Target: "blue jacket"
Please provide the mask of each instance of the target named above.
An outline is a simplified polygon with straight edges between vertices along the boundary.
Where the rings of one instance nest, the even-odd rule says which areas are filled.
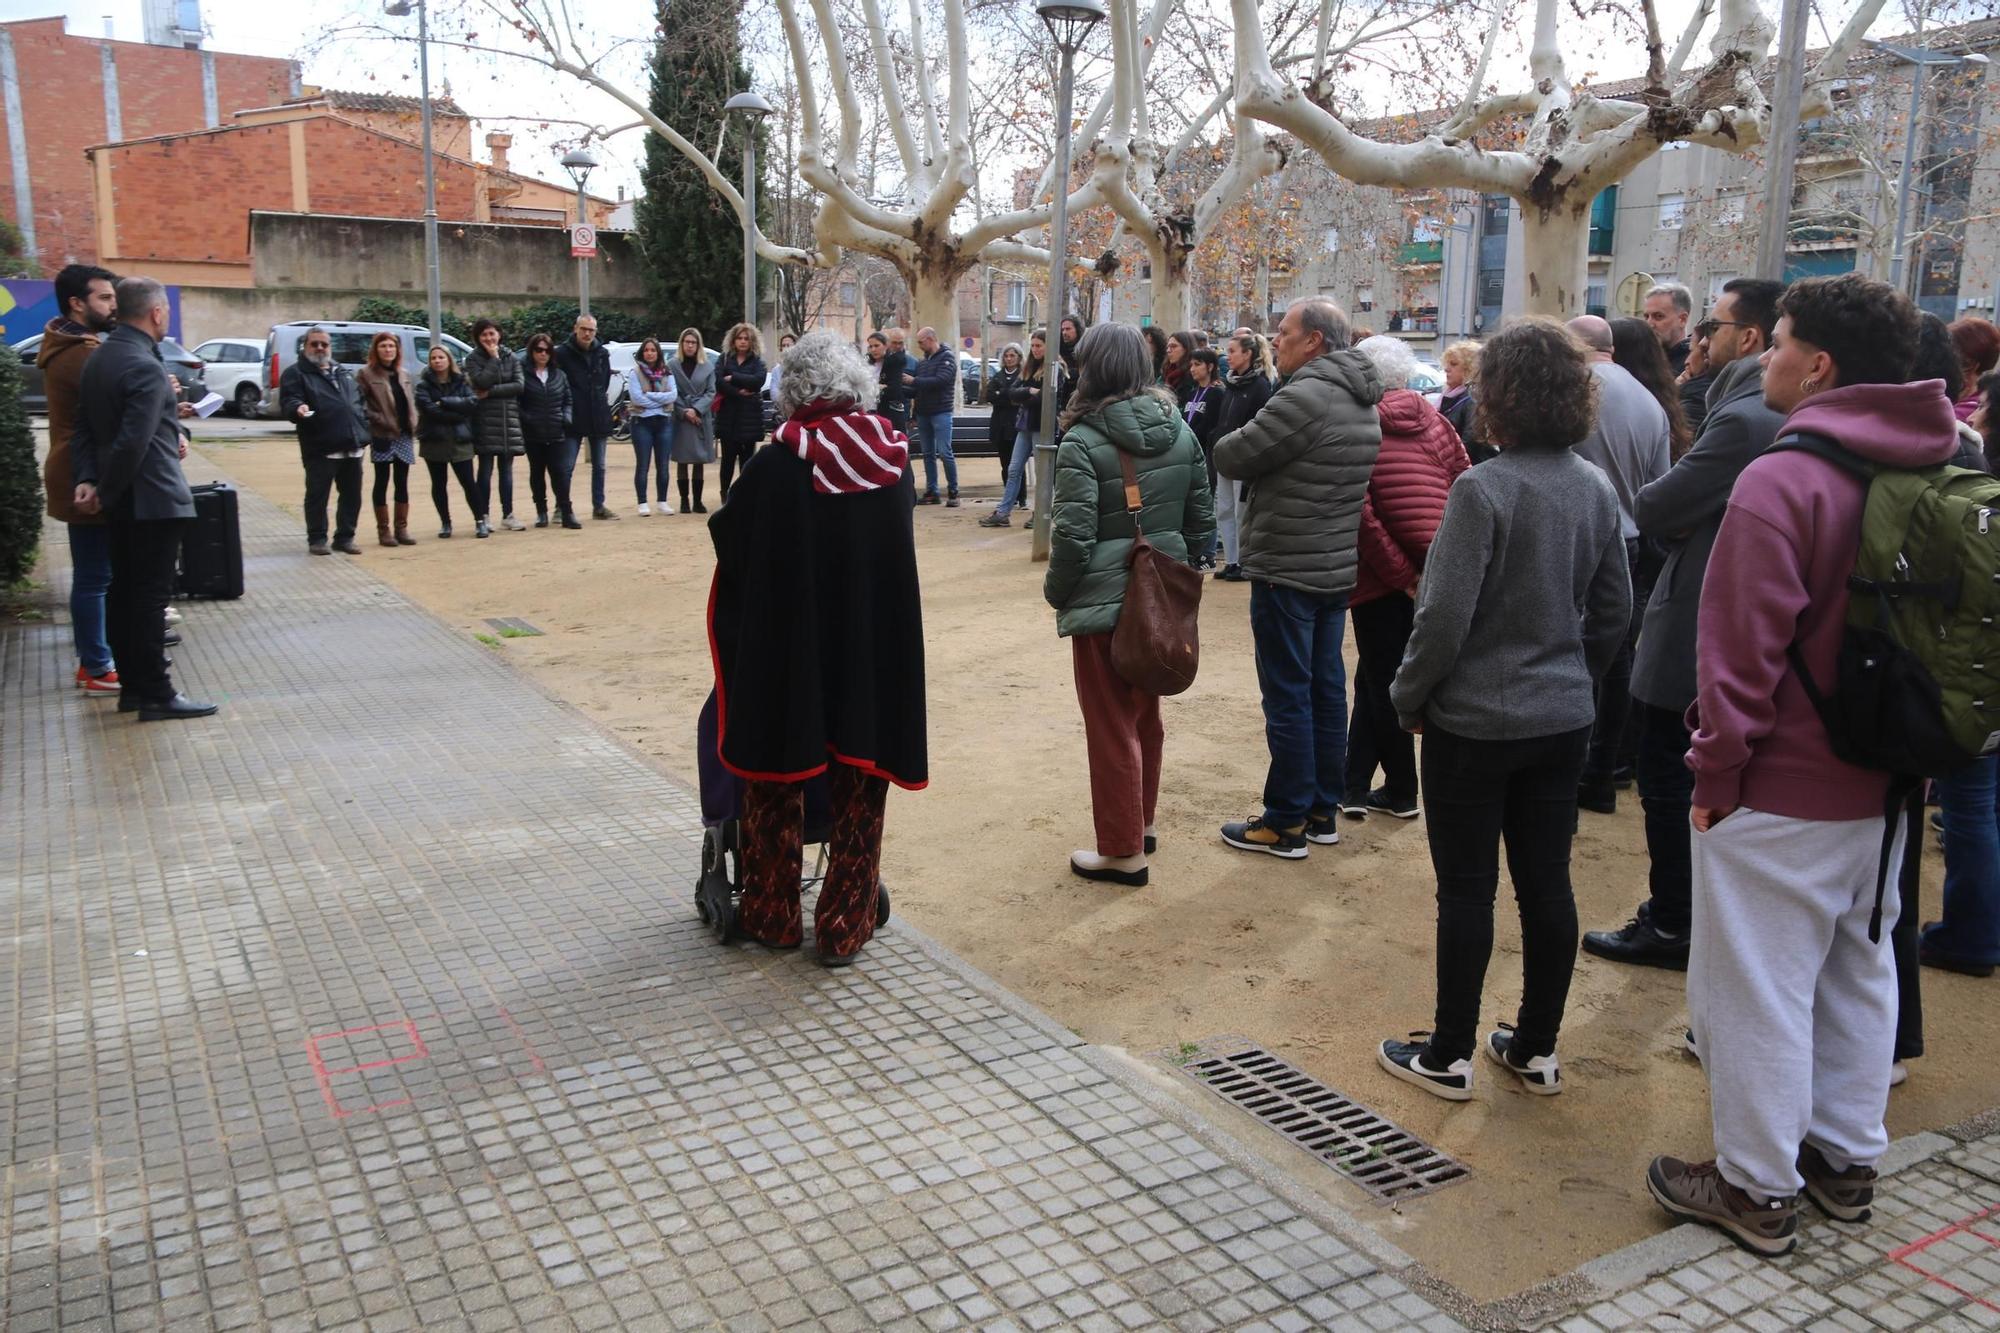
[[[661,388],[657,391],[649,391],[646,386],[646,378],[636,363],[626,374],[629,397],[634,406],[634,415],[641,417],[665,417],[678,400],[673,375],[663,367],[663,374],[660,380]]]
[[[915,382],[915,412],[921,417],[951,411],[954,400],[954,383],[958,374],[957,357],[950,347],[941,344],[938,350],[917,362],[912,372]]]

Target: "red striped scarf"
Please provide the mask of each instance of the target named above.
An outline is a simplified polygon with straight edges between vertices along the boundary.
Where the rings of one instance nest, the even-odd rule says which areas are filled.
[[[859,410],[853,399],[817,399],[805,405],[775,431],[774,439],[812,467],[815,489],[822,494],[856,494],[898,484],[909,459],[909,440],[880,416]]]

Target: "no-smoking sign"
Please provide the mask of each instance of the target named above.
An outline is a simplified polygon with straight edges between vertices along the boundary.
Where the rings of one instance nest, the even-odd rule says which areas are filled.
[[[597,251],[595,230],[592,225],[578,223],[569,228],[573,258],[595,258]]]

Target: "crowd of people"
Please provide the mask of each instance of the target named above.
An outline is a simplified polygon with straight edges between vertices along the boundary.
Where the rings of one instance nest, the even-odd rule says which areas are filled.
[[[1340,820],[1424,815],[1438,893],[1432,1027],[1375,1049],[1386,1073],[1449,1101],[1474,1097],[1476,1053],[1530,1094],[1562,1092],[1559,1038],[1578,953],[1687,972],[1690,1049],[1709,1076],[1716,1158],[1653,1161],[1647,1185],[1664,1208],[1775,1256],[1794,1246],[1801,1193],[1837,1220],[1868,1216],[1889,1090],[1922,1051],[1920,968],[1989,976],[2000,961],[2000,781],[1992,752],[1937,783],[1947,872],[1940,920],[1917,922],[1917,827],[1891,778],[1837,738],[1816,685],[1837,681],[1869,478],[1883,471],[1993,470],[2000,427],[2000,330],[1975,319],[1944,326],[1887,285],[1852,274],[1794,282],[1733,279],[1699,322],[1684,288],[1656,288],[1641,319],[1516,319],[1482,342],[1447,347],[1440,399],[1415,392],[1407,342],[1358,330],[1325,298],[1294,302],[1270,340],[1244,327],[1213,350],[1204,335],[1073,321],[1005,350],[985,391],[1004,482],[989,528],[1023,506],[1047,393],[1058,403],[1045,594],[1068,641],[1086,738],[1095,840],[1069,861],[1084,880],[1144,886],[1158,848],[1164,712],[1118,643],[1141,550],[1244,583],[1270,763],[1256,813],[1219,828],[1229,848],[1293,861],[1341,841]],[[679,509],[703,512],[702,470],[722,442],[721,504],[712,520],[719,760],[745,781],[744,922],[751,937],[780,948],[800,942],[800,782],[830,780],[833,866],[817,912],[820,956],[848,962],[872,934],[885,785],[924,786],[923,649],[912,510],[961,503],[951,419],[958,359],[932,329],[872,335],[863,355],[831,333],[809,334],[767,369],[756,329],[738,325],[713,363],[688,329],[671,357],[648,340],[632,369],[639,508],[667,502],[666,463],[679,468]],[[562,345],[536,334],[518,359],[485,321],[464,367],[440,347],[413,378],[384,333],[358,375],[332,362],[327,335],[312,331],[280,394],[306,460],[310,549],[355,552],[362,455],[373,463],[379,541],[407,543],[408,468],[425,459],[445,537],[454,475],[484,538],[496,472],[502,527],[515,529],[511,458],[527,454],[537,525],[575,528],[570,471],[605,419],[609,367],[586,316]],[[162,645],[175,547],[190,509],[173,395],[157,351],[167,307],[157,282],[66,269],[43,357],[51,372],[50,511],[71,524],[80,686],[117,666],[128,704],[149,720],[214,711],[174,691]],[[1610,813],[1633,784],[1644,809],[1649,891],[1624,927],[1580,933],[1569,868],[1580,813]],[[1523,986],[1513,1021],[1479,1030],[1503,848],[1521,922]],[[767,378],[779,417],[772,448],[757,450]],[[1343,648],[1351,616],[1358,664],[1350,697]]]

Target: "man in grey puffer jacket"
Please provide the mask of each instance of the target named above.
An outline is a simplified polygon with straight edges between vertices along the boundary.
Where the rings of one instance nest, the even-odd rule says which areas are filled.
[[[1241,568],[1251,583],[1251,617],[1270,759],[1261,817],[1222,826],[1222,837],[1232,847],[1294,859],[1307,855],[1307,842],[1336,843],[1335,814],[1344,781],[1347,713],[1342,644],[1346,604],[1358,574],[1357,541],[1363,503],[1382,440],[1376,406],[1384,390],[1369,359],[1351,350],[1347,317],[1332,301],[1309,297],[1291,304],[1278,330],[1273,350],[1284,382],[1251,422],[1215,443],[1214,464],[1219,475],[1245,483],[1239,509]]]

